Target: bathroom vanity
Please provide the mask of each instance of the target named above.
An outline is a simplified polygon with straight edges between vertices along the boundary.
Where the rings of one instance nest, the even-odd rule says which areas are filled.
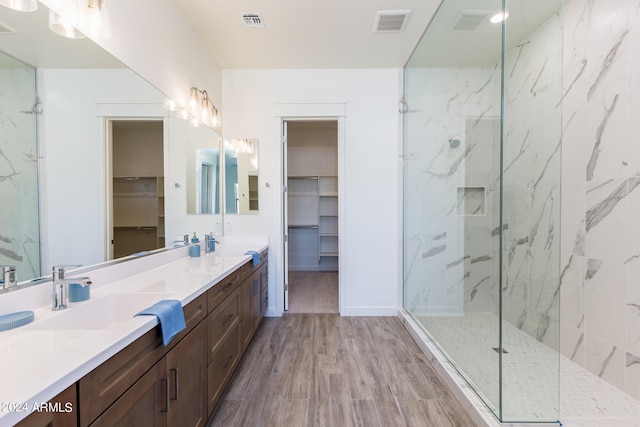
[[[231,377],[261,322],[268,305],[268,249],[265,242],[239,245],[220,245],[216,252],[196,258],[183,256],[172,262],[157,261],[158,266],[96,289],[89,301],[73,304],[63,313],[36,312],[36,321],[0,337],[6,345],[2,352],[25,352],[26,361],[17,367],[28,384],[17,383],[14,398],[6,387],[7,381],[17,381],[18,373],[13,373],[10,367],[0,369],[4,385],[0,390],[0,399],[11,399],[16,406],[0,412],[0,426],[109,426],[118,425],[203,426],[214,411]],[[108,302],[115,311],[139,311],[138,306],[148,306],[160,299],[180,299],[182,303],[187,327],[164,347],[160,327],[154,315],[110,319],[100,312]],[[97,317],[106,318],[107,324],[100,328],[90,320],[82,325],[69,325],[58,316],[70,316],[73,310],[83,310],[84,303]],[[249,249],[259,252],[259,261],[255,266],[251,256],[243,254]],[[153,264],[152,255],[138,261]],[[107,280],[97,272],[98,282]]]

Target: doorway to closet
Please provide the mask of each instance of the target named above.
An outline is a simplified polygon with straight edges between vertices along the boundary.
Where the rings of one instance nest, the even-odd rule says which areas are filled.
[[[286,186],[286,231],[287,259],[285,276],[285,307],[289,313],[339,313],[339,225],[338,120],[286,120],[284,124],[285,145],[284,149]]]
[[[108,205],[108,260],[165,247],[165,208],[164,185],[164,125],[162,120],[127,120],[107,120],[107,181],[110,185]]]

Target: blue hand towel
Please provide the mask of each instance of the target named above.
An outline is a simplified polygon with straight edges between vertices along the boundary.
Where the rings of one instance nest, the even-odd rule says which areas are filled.
[[[254,267],[258,265],[260,261],[260,257],[257,251],[248,251],[244,253],[246,254],[244,255],[252,255],[253,267],[254,265]]]
[[[167,346],[173,337],[186,328],[186,324],[183,310],[181,302],[177,300],[162,300],[138,313],[135,315],[154,315],[158,317],[161,327],[164,346]]]

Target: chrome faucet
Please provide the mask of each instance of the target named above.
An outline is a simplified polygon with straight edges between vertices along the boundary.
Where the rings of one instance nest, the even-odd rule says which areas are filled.
[[[89,277],[79,277],[68,279],[65,278],[65,269],[71,267],[80,267],[78,266],[62,266],[53,266],[53,273],[52,284],[53,288],[52,295],[52,310],[57,311],[66,309],[68,300],[68,285],[71,283],[78,283],[83,287],[92,285],[92,283]]]
[[[7,289],[13,287],[17,285],[16,271],[16,267],[12,265],[1,265],[0,269],[2,273],[2,280],[0,283],[0,288]]]
[[[172,242],[174,248],[182,246],[188,246],[189,244],[189,235],[187,234],[185,234],[182,240],[176,240]]]

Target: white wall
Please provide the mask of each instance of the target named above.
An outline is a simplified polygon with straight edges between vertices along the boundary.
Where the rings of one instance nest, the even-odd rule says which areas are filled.
[[[398,138],[401,123],[397,105],[401,97],[399,81],[402,73],[400,69],[329,70],[224,70],[222,74],[222,93],[225,105],[222,115],[225,138],[259,138],[260,172],[259,180],[260,214],[225,216],[225,235],[268,233],[271,253],[269,315],[279,315],[283,312],[282,199],[282,145],[280,141],[280,118],[276,115],[282,104],[306,104],[313,112],[314,104],[345,103],[344,142],[339,153],[344,170],[339,171],[343,184],[340,218],[343,222],[344,246],[340,248],[342,265],[341,300],[341,315],[395,315],[400,304],[398,288],[401,253],[399,226],[401,209],[398,205],[400,187],[400,142]]]

